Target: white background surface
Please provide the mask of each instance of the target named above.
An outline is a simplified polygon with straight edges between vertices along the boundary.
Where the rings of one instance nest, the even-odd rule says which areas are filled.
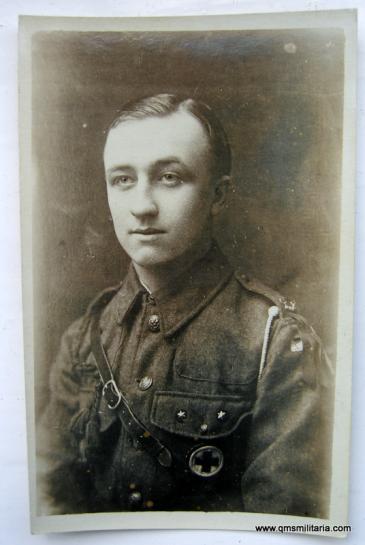
[[[328,538],[274,534],[266,535],[249,532],[171,531],[128,531],[90,532],[35,536],[30,535],[26,442],[21,300],[20,244],[17,109],[17,18],[19,14],[65,16],[123,16],[190,15],[233,13],[253,13],[277,11],[301,11],[331,9],[358,8],[359,38],[358,132],[356,271],[353,385],[353,419],[349,523],[353,526],[347,542],[353,544],[362,543],[365,538],[364,448],[365,444],[362,413],[364,409],[365,364],[364,357],[365,348],[364,291],[362,279],[364,275],[365,204],[364,159],[364,122],[365,118],[364,81],[364,42],[365,8],[361,8],[362,0],[287,1],[247,0],[228,1],[206,0],[197,1],[183,0],[60,0],[56,1],[38,0],[0,0],[0,219],[1,223],[0,318],[0,545],[45,545],[104,544],[163,545],[167,544],[184,545],[267,544],[271,545],[296,543],[302,545],[328,542]]]

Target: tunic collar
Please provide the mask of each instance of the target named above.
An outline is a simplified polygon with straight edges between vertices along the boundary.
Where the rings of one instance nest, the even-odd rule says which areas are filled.
[[[159,316],[162,330],[165,336],[171,336],[179,329],[205,308],[207,305],[226,284],[233,272],[230,264],[220,250],[217,244],[213,243],[210,249],[203,258],[197,261],[174,280],[174,284],[163,288],[152,294],[156,304],[156,312]],[[114,299],[117,311],[117,320],[119,324],[123,323],[124,319],[133,306],[139,294],[147,292],[140,282],[134,268],[131,263],[127,275]]]

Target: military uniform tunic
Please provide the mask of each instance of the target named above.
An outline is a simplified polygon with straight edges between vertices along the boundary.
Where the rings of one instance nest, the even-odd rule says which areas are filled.
[[[171,285],[151,295],[140,283],[132,265],[120,286],[110,292],[109,301],[100,313],[101,343],[116,383],[132,414],[143,427],[145,437],[150,436],[170,452],[170,463],[161,463],[157,455],[147,449],[120,416],[119,409],[110,408],[102,392],[100,376],[91,340],[90,322],[99,298],[64,334],[60,350],[51,371],[51,399],[39,425],[38,480],[43,513],[70,513],[139,510],[166,510],[241,511],[324,517],[328,514],[331,429],[331,369],[317,336],[304,319],[293,312],[279,294],[235,272],[215,244],[209,252]]]

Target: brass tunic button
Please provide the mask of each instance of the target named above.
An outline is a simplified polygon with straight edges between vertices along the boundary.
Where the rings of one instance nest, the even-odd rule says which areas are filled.
[[[140,390],[145,391],[149,389],[152,385],[153,384],[153,380],[152,377],[148,376],[144,376],[139,382],[139,386],[138,384]]]
[[[154,298],[151,294],[147,294],[147,302],[152,305],[155,305],[156,303],[155,299]]]
[[[134,491],[129,494],[129,501],[132,507],[138,507],[142,502],[142,494],[138,491]]]
[[[295,337],[291,342],[291,352],[303,352],[304,348],[303,340],[299,337]]]
[[[160,331],[160,320],[158,316],[154,314],[155,315],[151,315],[148,321],[148,326],[151,332],[156,332]]]

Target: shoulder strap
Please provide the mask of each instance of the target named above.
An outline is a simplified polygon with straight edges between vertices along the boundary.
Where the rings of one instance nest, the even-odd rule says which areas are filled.
[[[296,306],[294,301],[290,301],[285,298],[277,291],[265,285],[258,280],[249,277],[245,274],[237,272],[236,277],[243,287],[250,292],[262,296],[272,303],[275,303],[268,308],[268,315],[265,327],[258,375],[257,384],[259,384],[266,364],[266,360],[269,346],[271,332],[273,323],[276,318],[284,316],[287,311],[291,312],[295,311]]]
[[[116,294],[119,290],[122,284],[118,284],[118,285],[107,288],[100,292],[91,302],[88,307],[87,312],[88,315],[91,315],[95,313],[99,313],[100,314]]]
[[[249,291],[260,295],[271,301],[274,305],[278,307],[280,315],[282,315],[287,311],[295,311],[296,305],[294,301],[289,300],[284,297],[278,292],[262,283],[258,280],[247,275],[241,272],[236,272],[235,275],[237,279],[245,289]]]

